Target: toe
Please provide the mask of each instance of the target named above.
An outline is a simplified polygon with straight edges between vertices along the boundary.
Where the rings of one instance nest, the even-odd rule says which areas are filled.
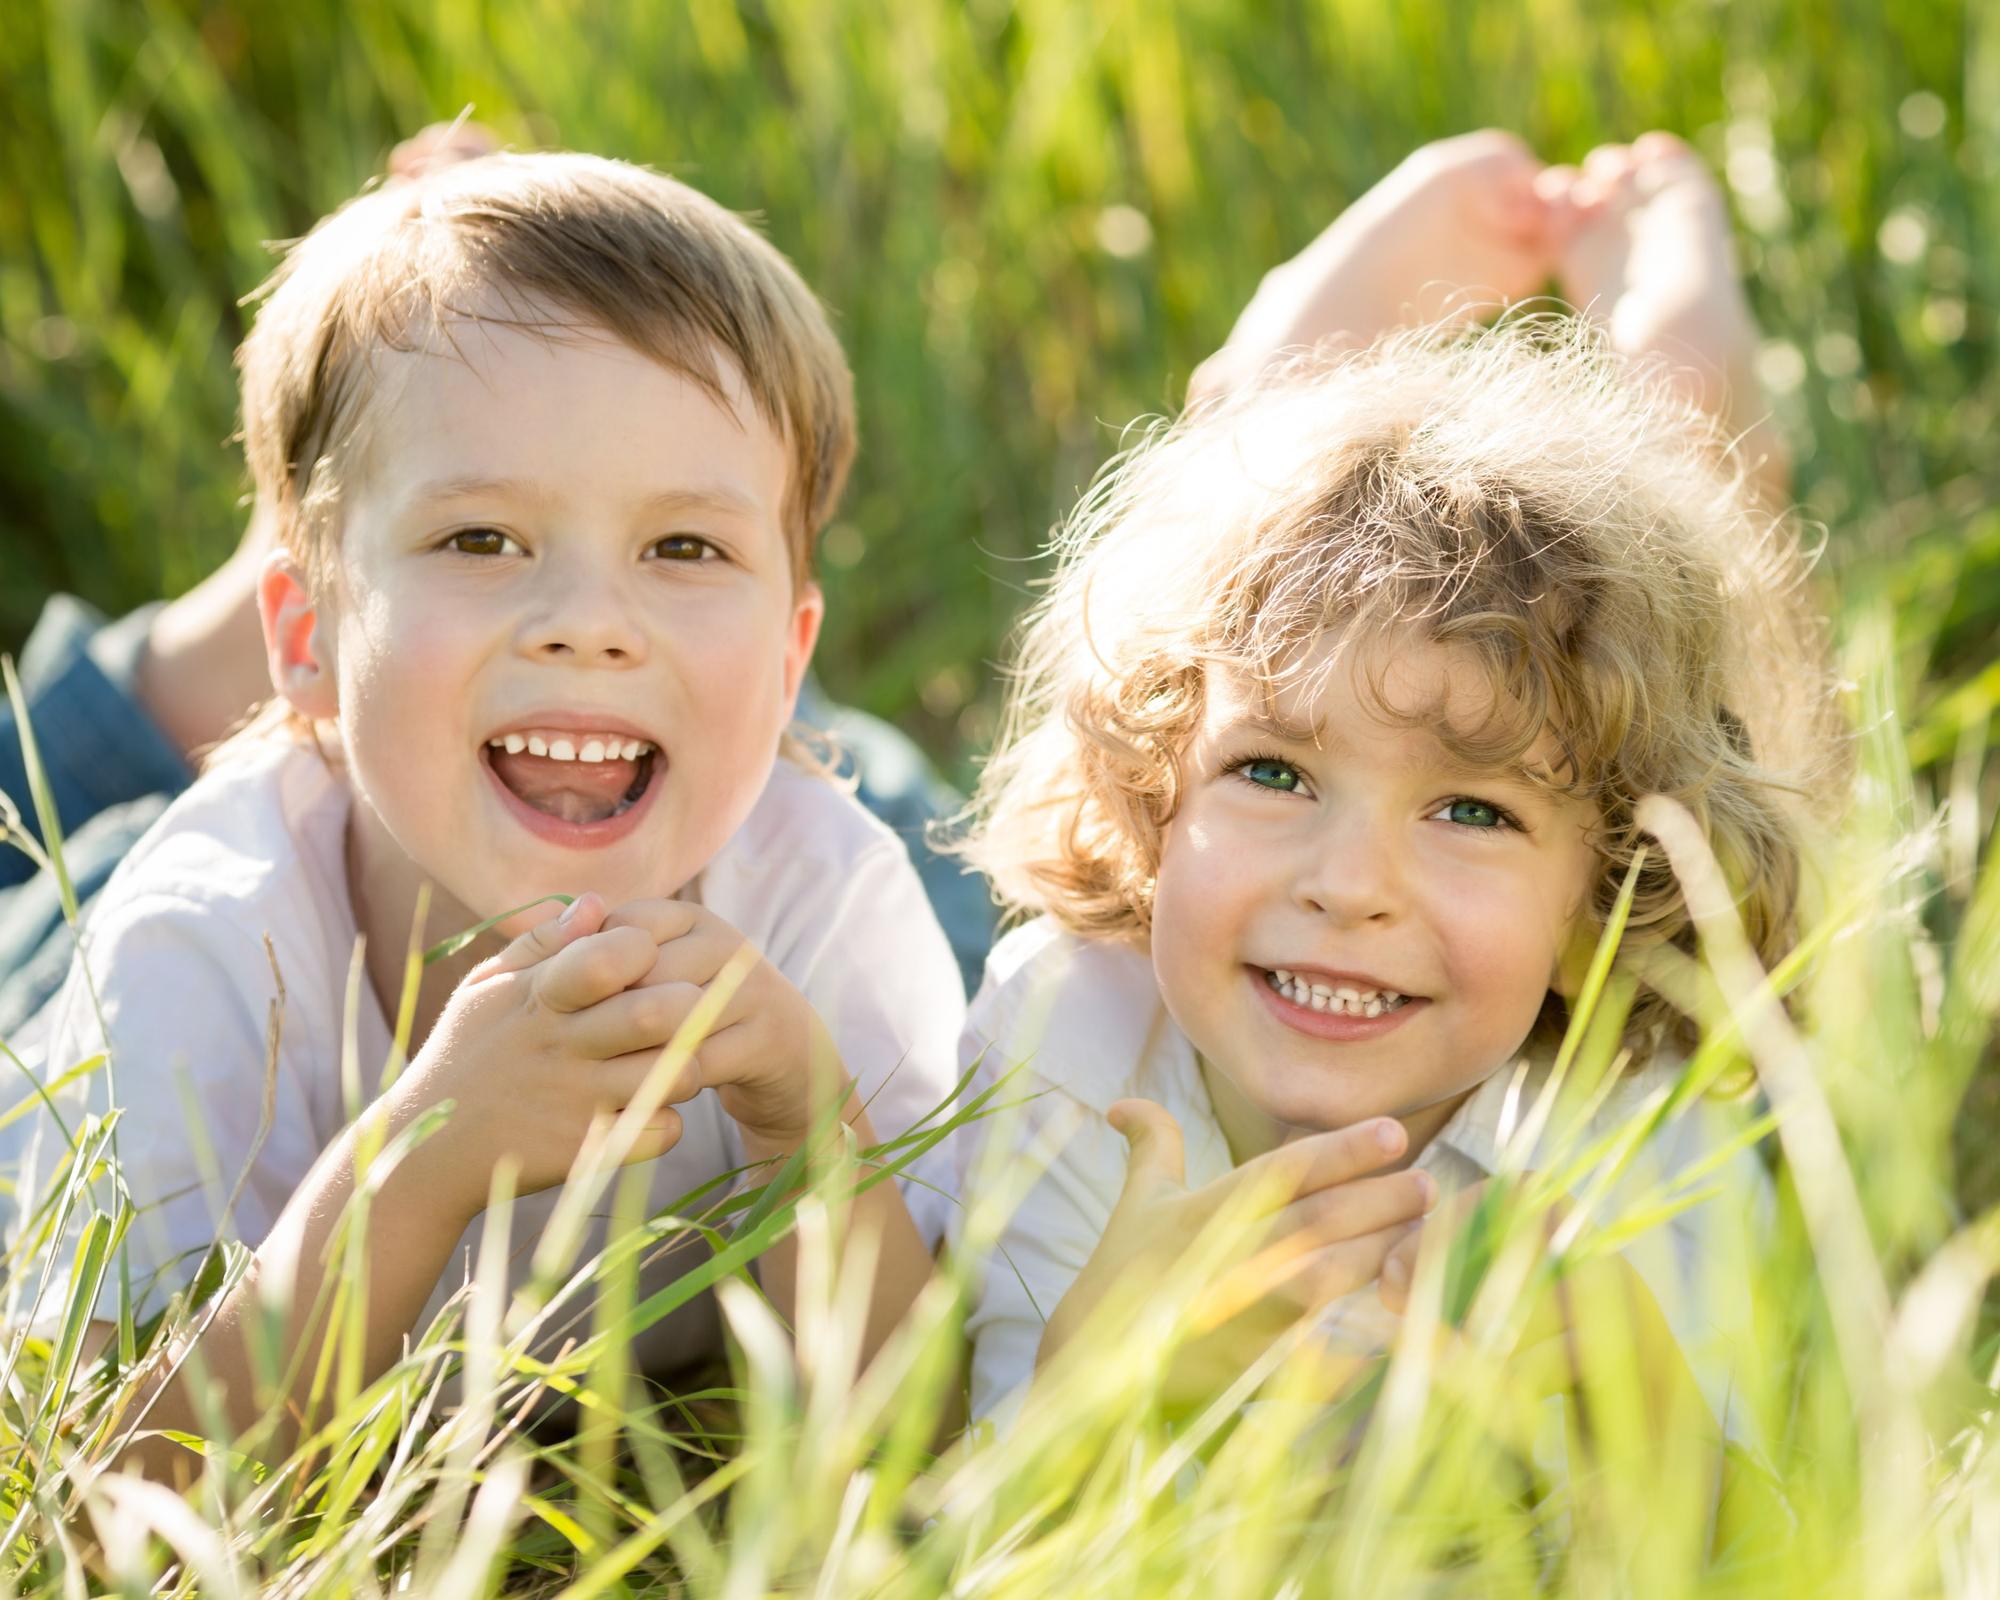
[[[1609,189],[1627,180],[1634,164],[1631,146],[1621,144],[1605,144],[1591,149],[1584,158],[1583,171],[1585,178],[1594,184]]]
[[[1582,184],[1580,171],[1575,165],[1563,164],[1542,169],[1535,177],[1532,191],[1542,210],[1540,222],[1546,248],[1561,253],[1580,230],[1590,222],[1599,202]]]
[[[1694,152],[1687,142],[1675,134],[1664,130],[1654,130],[1641,135],[1631,147],[1632,158],[1641,163],[1692,157]]]
[[[1571,186],[1571,201],[1586,217],[1605,220],[1616,219],[1629,210],[1638,194],[1637,176],[1641,170],[1633,158],[1631,147],[1623,144],[1597,146],[1584,157],[1577,177]]]
[[[1573,192],[1581,176],[1579,168],[1574,163],[1547,166],[1536,174],[1533,184],[1535,194],[1547,203],[1574,203]]]
[[[1633,186],[1641,200],[1650,201],[1659,196],[1669,196],[1678,204],[1721,210],[1722,200],[1720,188],[1705,162],[1689,143],[1673,134],[1656,130],[1644,135],[1631,147],[1635,160]]]

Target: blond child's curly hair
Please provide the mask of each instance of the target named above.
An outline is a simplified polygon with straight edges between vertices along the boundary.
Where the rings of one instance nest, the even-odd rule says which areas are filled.
[[[1392,719],[1431,725],[1459,759],[1516,768],[1593,806],[1598,867],[1586,912],[1602,922],[1642,845],[1632,814],[1642,796],[1666,794],[1693,811],[1735,886],[1747,936],[1767,962],[1795,938],[1804,856],[1800,795],[1824,790],[1841,766],[1821,627],[1806,597],[1795,529],[1758,505],[1711,424],[1570,320],[1527,319],[1467,338],[1418,330],[1346,358],[1298,362],[1243,392],[1154,429],[1108,469],[1057,538],[1058,571],[1021,628],[1004,727],[973,804],[962,848],[1016,913],[1043,912],[1085,937],[1143,937],[1149,928],[1156,867],[1211,674],[1241,674],[1275,697],[1330,630],[1339,645],[1415,637],[1463,648],[1486,672],[1489,712],[1473,726],[1445,725],[1433,710],[1375,703]],[[1623,950],[1627,960],[1663,945],[1692,949],[1691,918],[1662,853],[1645,856]],[[1629,1021],[1635,1035],[1685,1028],[1660,995],[1642,991]],[[1562,753],[1554,771],[1528,761],[1548,740]]]

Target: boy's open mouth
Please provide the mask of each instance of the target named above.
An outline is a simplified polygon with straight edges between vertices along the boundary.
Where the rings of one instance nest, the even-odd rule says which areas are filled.
[[[501,785],[531,809],[573,824],[599,823],[623,814],[643,796],[662,757],[654,744],[613,731],[539,730],[521,729],[490,739],[483,752]]]

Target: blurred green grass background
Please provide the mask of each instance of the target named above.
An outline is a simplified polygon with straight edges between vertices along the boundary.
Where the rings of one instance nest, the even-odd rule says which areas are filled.
[[[659,165],[761,219],[832,307],[857,371],[865,445],[847,507],[824,547],[832,613],[819,664],[834,691],[910,727],[960,778],[992,729],[995,659],[1045,535],[1135,415],[1170,408],[1258,279],[1419,141],[1491,123],[1518,129],[1552,160],[1658,125],[1690,135],[1729,178],[1768,348],[1765,371],[1797,450],[1802,504],[1827,527],[1839,594],[1891,596],[1917,712],[1985,666],[2000,609],[1992,307],[2000,303],[2000,14],[1982,1],[1753,0],[1731,5],[1426,0],[1149,4],[1063,0],[687,0],[686,4],[277,0],[15,0],[0,38],[0,646],[18,646],[46,593],[65,587],[114,610],[187,587],[231,546],[242,516],[230,353],[244,326],[238,302],[270,269],[268,241],[295,235],[379,171],[395,139],[468,106],[513,144],[580,147]]]
[[[1893,6],[1792,0],[1656,5],[1478,0],[1263,0],[1253,5],[895,0],[633,3],[58,0],[12,6],[0,39],[0,648],[17,648],[48,592],[67,588],[113,611],[188,587],[233,545],[243,514],[231,353],[272,250],[376,175],[396,139],[468,106],[512,144],[580,147],[654,164],[759,217],[830,305],[856,368],[864,445],[847,506],[823,545],[831,612],[818,663],[833,692],[907,726],[961,782],[992,733],[1004,634],[1036,575],[1039,544],[1136,416],[1170,409],[1258,280],[1418,142],[1485,124],[1513,127],[1558,161],[1656,125],[1687,133],[1727,177],[1766,347],[1762,371],[1795,450],[1800,505],[1826,536],[1825,593],[1850,615],[1881,608],[1895,617],[1901,699],[1920,765],[1947,761],[2000,697],[2000,468],[1993,459],[1995,306],[2000,306],[2000,10],[1939,0]]]
[[[244,516],[230,356],[271,251],[378,173],[395,140],[467,106],[511,143],[586,148],[668,169],[761,220],[831,306],[857,371],[864,451],[823,563],[832,606],[819,666],[833,692],[904,724],[962,781],[990,735],[999,692],[991,664],[1035,575],[1040,542],[1137,415],[1168,410],[1265,271],[1421,141],[1485,125],[1510,126],[1558,161],[1657,125],[1687,134],[1726,176],[1765,346],[1761,369],[1794,451],[1801,508],[1826,549],[1818,577],[1863,682],[1862,844],[1918,863],[1867,929],[1830,957],[1821,1063],[1892,1279],[2000,1198],[2000,1078],[1985,1047],[1951,1007],[1990,1008],[1990,978],[1955,982],[1940,1031],[1934,968],[1948,968],[2000,771],[1986,758],[2000,696],[2000,477],[1993,359],[2000,288],[2000,9],[1987,0],[1743,0],[1737,4],[1554,0],[1104,0],[685,1],[405,0],[9,0],[0,16],[0,649],[17,649],[48,593],[70,589],[113,611],[186,588],[232,547]],[[1804,1455],[1828,1464],[1801,1504],[1809,1535],[1845,1534],[1851,1521],[1847,1459],[1807,1429]],[[1772,1298],[1809,1309],[1815,1266],[1802,1258]],[[1274,1454],[1273,1484],[1299,1479],[1292,1454]],[[1801,1568],[1795,1593],[1842,1592]],[[1084,1517],[1077,1538],[1120,1544]],[[1921,917],[1945,951],[1909,937]],[[774,1496],[786,1526],[807,1513]]]

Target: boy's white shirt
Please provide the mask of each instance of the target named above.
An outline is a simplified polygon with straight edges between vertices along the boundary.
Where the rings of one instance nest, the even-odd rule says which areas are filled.
[[[1006,1081],[995,1102],[1017,1108],[974,1123],[956,1149],[966,1209],[953,1217],[954,1236],[986,1236],[977,1215],[982,1194],[1012,1197],[1027,1178],[1008,1174],[1009,1151],[1038,1173],[1000,1227],[996,1248],[984,1262],[966,1330],[973,1345],[970,1404],[973,1417],[1008,1423],[1026,1394],[1047,1316],[1074,1282],[1103,1233],[1123,1187],[1128,1147],[1104,1115],[1118,1099],[1140,1095],[1160,1103],[1181,1125],[1190,1190],[1225,1176],[1234,1165],[1191,1045],[1165,1011],[1147,955],[1135,945],[1079,939],[1044,917],[1013,931],[996,946],[968,1015],[961,1060],[978,1068],[972,1094]],[[1754,1150],[1737,1150],[1695,1187],[1722,1191],[1640,1235],[1622,1250],[1657,1300],[1716,1418],[1733,1441],[1753,1444],[1748,1409],[1732,1390],[1732,1354],[1739,1364],[1749,1336],[1751,1244],[1772,1203],[1770,1180]],[[1415,1161],[1448,1193],[1489,1176],[1499,1165],[1502,1138],[1525,1113],[1541,1080],[1533,1074],[1519,1089],[1505,1071],[1481,1084]],[[1659,1129],[1595,1214],[1609,1220],[1665,1180],[1719,1151],[1734,1127],[1724,1108],[1701,1101]],[[1624,1123],[1640,1105],[1675,1082],[1674,1072],[1655,1065],[1629,1071],[1586,1126],[1580,1148]],[[1321,1325],[1375,1347],[1394,1325],[1371,1283],[1330,1307]]]
[[[343,1017],[357,927],[343,861],[351,791],[314,751],[277,744],[216,768],[180,797],[120,866],[89,919],[84,946],[103,1009],[104,1031],[77,966],[36,1029],[49,1080],[110,1043],[122,1116],[117,1137],[126,1186],[140,1206],[129,1236],[135,1293],[158,1273],[141,1315],[187,1281],[216,1231],[219,1203],[251,1154],[264,1102],[267,1016],[282,972],[285,992],[270,1131],[249,1166],[227,1233],[253,1247],[263,1239],[317,1157],[349,1121],[342,1082]],[[957,968],[901,841],[831,782],[780,759],[749,818],[686,893],[744,934],[801,992],[824,1020],[883,1140],[900,1135],[949,1097],[964,1000]],[[710,1090],[680,1108],[685,1130],[674,1150],[648,1166],[649,1214],[742,1163],[740,1136]],[[640,1335],[633,1351],[643,1370],[658,1371],[721,1348],[707,1297]],[[359,989],[357,1054],[364,1102],[375,1094],[392,1041],[389,1022],[364,974]],[[511,1222],[510,1284],[529,1278],[532,1251],[562,1190],[518,1198]],[[483,1215],[467,1231],[432,1296],[425,1321],[467,1277],[485,1227]],[[948,1200],[936,1185],[903,1184],[911,1213],[928,1241],[942,1236]],[[702,1259],[684,1246],[641,1265],[640,1296],[654,1292]],[[107,1104],[108,1076],[99,1071],[56,1095],[66,1119]],[[28,1170],[46,1175],[60,1137],[39,1117]],[[587,1228],[579,1261],[603,1245],[608,1188]],[[950,1180],[952,1156],[940,1148],[918,1170]],[[108,1285],[98,1315],[115,1316],[115,1295]],[[573,1309],[560,1319],[587,1333]]]

